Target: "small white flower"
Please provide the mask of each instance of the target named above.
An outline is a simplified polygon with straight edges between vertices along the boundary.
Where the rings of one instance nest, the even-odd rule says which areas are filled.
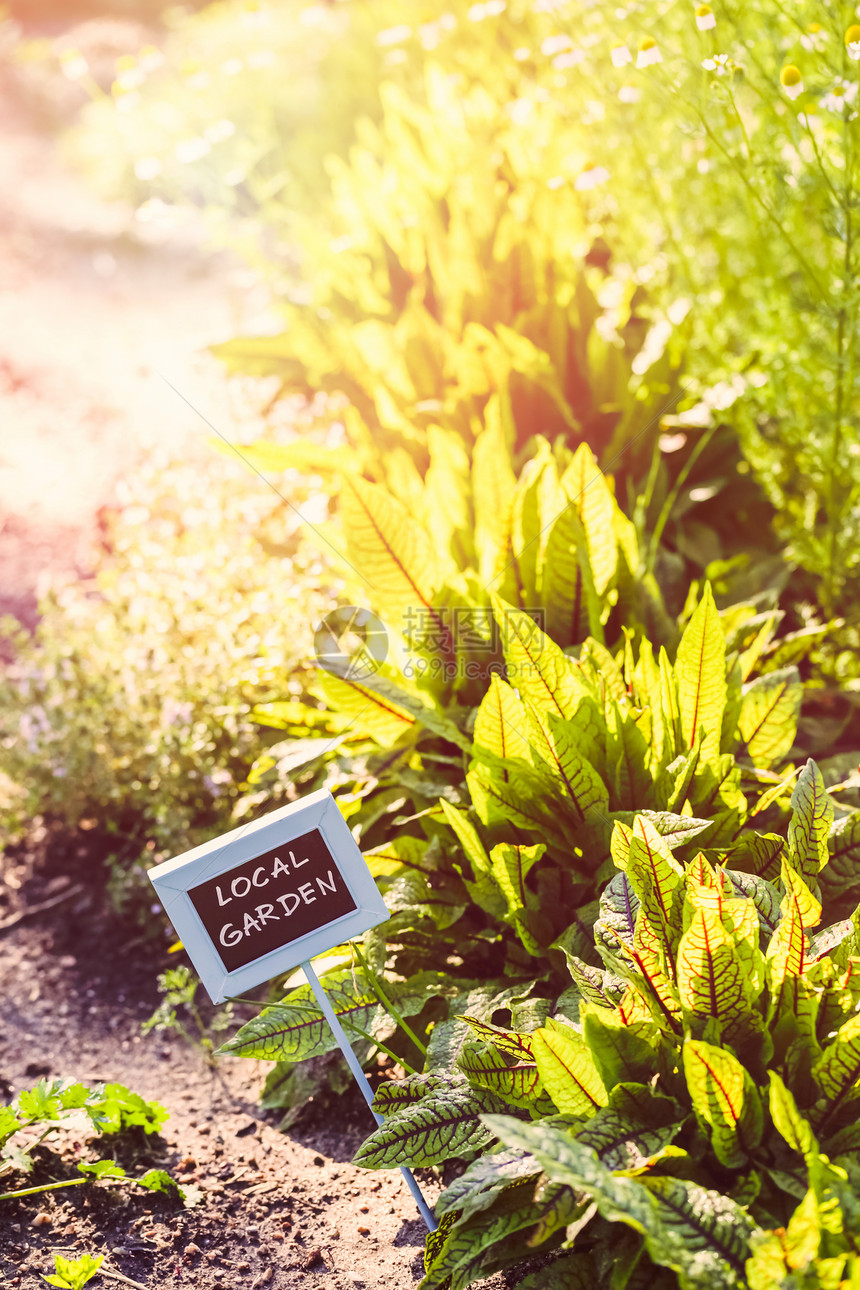
[[[204,133],[205,139],[212,143],[222,142],[235,134],[236,128],[233,122],[225,118],[216,122],[207,128]]]
[[[708,58],[702,61],[701,65],[705,70],[712,71],[716,71],[718,75],[724,74],[727,69],[728,56],[724,54],[717,54],[712,58]]]
[[[780,83],[787,96],[792,100],[797,99],[803,91],[803,81],[802,76],[798,68],[794,64],[789,64],[783,68],[780,74]]]
[[[850,106],[856,101],[858,88],[856,83],[849,82],[842,80],[837,80],[831,90],[821,100],[821,107],[839,115],[843,115],[845,108]]]
[[[662,56],[656,42],[650,37],[644,37],[640,42],[636,62],[636,67],[640,69],[657,64],[662,63]]]
[[[381,47],[388,47],[399,44],[408,39],[412,35],[412,30],[408,25],[402,24],[400,25],[386,29],[378,33],[376,37],[376,43]]]
[[[134,165],[134,174],[140,181],[147,182],[153,180],[162,172],[162,162],[158,157],[150,156],[146,156],[137,159]]]
[[[561,70],[569,69],[578,65],[584,61],[585,57],[585,50],[570,50],[554,58],[552,64],[554,68]]]
[[[513,54],[514,61],[520,62],[527,61],[531,55],[531,52],[529,48],[524,46],[516,49]]]
[[[542,42],[541,51],[546,57],[552,57],[572,48],[572,41],[567,35],[561,34],[548,37]]]
[[[612,49],[610,55],[613,66],[617,68],[621,68],[632,61],[632,53],[626,44],[619,44]]]
[[[80,80],[89,73],[89,67],[87,61],[83,56],[76,52],[70,52],[61,56],[61,69],[64,76],[71,81]]]
[[[210,152],[210,145],[208,141],[200,136],[178,142],[175,148],[175,154],[179,162],[183,164],[189,164],[199,160]]]
[[[697,27],[701,32],[715,28],[716,24],[716,18],[711,7],[707,4],[700,4],[695,11],[695,18]]]
[[[145,77],[143,70],[139,67],[122,69],[116,77],[115,84],[121,91],[126,92],[137,89],[144,83]]]
[[[860,60],[860,25],[856,24],[852,24],[845,32],[845,43],[848,55],[852,60],[856,61]]]
[[[578,176],[573,187],[578,191],[588,191],[607,181],[610,176],[606,167],[599,165],[589,165]]]
[[[562,187],[564,183],[564,178],[561,176],[554,176],[547,181],[547,187],[551,190],[555,191]]]
[[[636,103],[642,97],[639,88],[629,84],[621,87],[618,92],[618,97],[621,102],[628,104]]]

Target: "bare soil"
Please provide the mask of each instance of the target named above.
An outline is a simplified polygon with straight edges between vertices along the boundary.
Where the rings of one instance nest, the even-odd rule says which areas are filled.
[[[156,972],[177,959],[122,924],[105,900],[97,854],[86,834],[70,837],[37,830],[27,849],[7,849],[0,920],[0,1073],[6,1098],[44,1077],[71,1077],[87,1083],[117,1081],[162,1104],[171,1114],[160,1135],[87,1138],[62,1129],[37,1149],[35,1172],[3,1179],[4,1191],[79,1177],[76,1163],[112,1155],[135,1177],[154,1166],[203,1190],[203,1202],[193,1208],[122,1182],[89,1184],[0,1202],[0,1284],[26,1288],[44,1285],[39,1274],[53,1272],[53,1252],[76,1258],[85,1252],[106,1254],[105,1265],[148,1287],[183,1286],[206,1290],[238,1284],[270,1290],[318,1284],[328,1290],[389,1290],[412,1285],[421,1276],[424,1227],[398,1171],[373,1174],[351,1167],[351,1157],[372,1123],[358,1093],[310,1105],[288,1136],[277,1131],[280,1112],[261,1112],[257,1096],[267,1064],[222,1056],[213,1069],[203,1054],[170,1031],[141,1036],[141,1024],[157,1007]],[[26,913],[53,899],[60,903],[35,917]],[[429,1175],[424,1184],[431,1199],[439,1190]]]

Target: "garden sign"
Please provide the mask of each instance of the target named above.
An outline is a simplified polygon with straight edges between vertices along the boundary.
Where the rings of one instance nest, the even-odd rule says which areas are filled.
[[[360,851],[331,794],[324,789],[199,846],[150,870],[149,877],[212,1002],[216,1004],[300,965],[372,1111],[373,1092],[309,960],[357,936],[390,916]],[[437,1225],[410,1171],[401,1170],[431,1231]]]

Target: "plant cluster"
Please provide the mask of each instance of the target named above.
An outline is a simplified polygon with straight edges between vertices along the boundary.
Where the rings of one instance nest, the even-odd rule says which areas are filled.
[[[105,546],[93,580],[55,588],[43,599],[41,619],[32,638],[7,620],[17,650],[0,683],[0,807],[7,836],[24,827],[34,815],[47,815],[74,825],[89,818],[109,837],[116,867],[114,890],[119,906],[137,904],[150,892],[144,864],[184,849],[227,827],[260,748],[260,728],[250,715],[254,703],[288,690],[305,692],[312,623],[330,603],[326,587],[337,585],[300,537],[301,522],[264,488],[250,496],[236,486],[237,466],[215,456],[207,468],[205,489],[197,465],[154,463],[124,488],[118,511],[106,518]],[[289,583],[292,614],[283,613],[285,581]],[[308,493],[297,484],[293,492],[299,506]]]
[[[613,877],[602,894],[590,944],[581,957],[562,939],[570,976],[562,998],[545,1001],[540,1025],[500,1026],[481,1016],[463,1016],[449,1065],[383,1088],[376,1102],[386,1121],[361,1147],[356,1160],[367,1167],[437,1164],[452,1156],[474,1161],[443,1194],[437,1207],[443,1223],[428,1242],[424,1288],[464,1285],[533,1253],[563,1247],[549,1283],[561,1285],[800,1286],[853,1284],[860,1243],[856,1190],[860,1169],[855,1115],[860,1095],[857,969],[859,913],[810,935],[821,921],[823,878],[842,838],[818,768],[810,760],[796,781],[786,837],[774,838],[769,860],[731,839],[689,859],[642,814],[612,830]],[[502,994],[496,1008],[511,1008]]]
[[[136,1131],[149,1135],[157,1132],[168,1117],[167,1111],[157,1103],[148,1101],[119,1083],[111,1083],[89,1087],[79,1082],[60,1079],[49,1081],[42,1079],[32,1089],[24,1090],[7,1106],[0,1108],[0,1177],[30,1174],[34,1169],[33,1151],[60,1128],[84,1116],[90,1130],[100,1137],[111,1137]],[[99,1181],[122,1179],[148,1190],[177,1196],[187,1205],[194,1205],[202,1198],[198,1188],[180,1185],[163,1169],[149,1169],[139,1177],[132,1177],[113,1159],[79,1163],[77,1169],[81,1177],[17,1188],[0,1194],[0,1201]]]

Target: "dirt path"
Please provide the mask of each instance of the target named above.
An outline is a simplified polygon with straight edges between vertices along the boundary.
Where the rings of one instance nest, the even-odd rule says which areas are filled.
[[[0,64],[0,395],[0,607],[32,623],[40,575],[75,571],[86,565],[97,509],[112,498],[116,483],[148,451],[160,448],[176,455],[199,451],[209,431],[162,379],[165,375],[190,401],[224,424],[231,419],[221,372],[204,347],[245,325],[259,304],[242,267],[227,256],[206,253],[200,228],[193,224],[167,235],[137,221],[130,205],[102,202],[61,162],[56,145],[38,118],[39,102],[28,96],[21,75]],[[138,27],[115,24],[108,29],[115,44],[142,38]]]

